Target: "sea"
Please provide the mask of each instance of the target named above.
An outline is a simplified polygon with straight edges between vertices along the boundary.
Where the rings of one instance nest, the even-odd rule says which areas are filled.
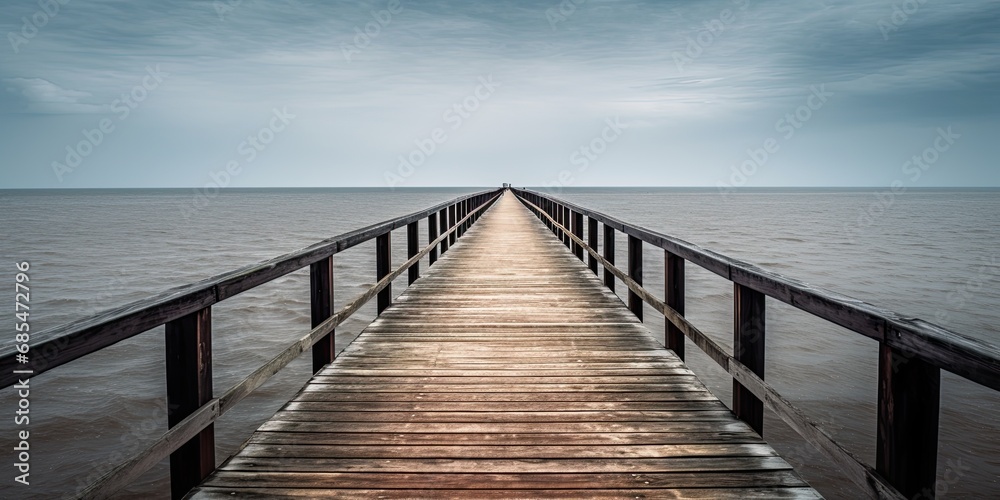
[[[546,190],[550,194],[776,272],[910,316],[926,320],[996,346],[1000,340],[1000,189],[817,189],[795,188],[747,189],[726,193],[704,188],[561,188]],[[0,190],[0,281],[0,302],[7,304],[0,345],[10,345],[14,336],[16,262],[30,263],[30,332],[38,332],[183,285],[289,252],[341,233],[412,212],[481,188],[385,188],[225,189],[210,193],[171,189]],[[0,391],[0,442],[4,448],[1,498],[68,498],[155,439],[166,429],[163,326],[37,376],[30,380],[30,424],[14,425],[19,398],[11,387]],[[875,462],[878,343],[774,300],[767,299],[766,380],[842,445],[870,465]],[[306,268],[212,306],[214,391],[219,395],[310,329],[308,275]],[[1000,496],[1000,393],[942,371],[938,498],[985,498]],[[217,457],[224,460],[309,379],[312,362],[307,354],[296,360],[216,423]],[[733,284],[688,262],[685,316],[722,345],[732,347]],[[827,498],[856,498],[858,493],[841,471],[769,412],[764,422],[764,438]],[[335,256],[335,301],[338,308],[375,282],[375,250],[371,241]],[[731,404],[732,379],[689,341],[686,362],[725,404]],[[169,498],[166,460],[119,494],[118,498]],[[663,251],[644,244],[644,286],[663,297]],[[18,430],[30,429],[30,487],[14,482]],[[336,343],[341,350],[375,317],[374,305],[368,305],[337,330]],[[405,261],[405,230],[393,233],[393,263]],[[645,321],[662,338],[664,319],[647,306]],[[618,234],[616,262],[627,262],[625,238]],[[405,275],[393,285],[395,295],[405,289]]]

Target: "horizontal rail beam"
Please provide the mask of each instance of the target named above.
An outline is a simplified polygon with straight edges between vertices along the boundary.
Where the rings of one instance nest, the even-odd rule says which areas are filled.
[[[191,284],[171,289],[152,297],[146,298],[32,335],[32,356],[28,364],[19,364],[16,359],[17,352],[12,339],[0,340],[0,390],[18,382],[13,370],[31,370],[34,376],[121,341],[197,311],[245,291],[296,271],[335,254],[426,217],[441,210],[479,195],[498,195],[501,191],[495,190],[470,194],[394,219],[342,234],[295,251]]]
[[[602,222],[607,226],[667,251],[727,279],[838,325],[910,353],[935,366],[1000,392],[1000,347],[972,338],[916,318],[910,318],[851,297],[808,284],[702,248],[694,244],[660,233],[625,223],[610,216],[529,190],[514,190],[523,201],[525,194],[554,202]],[[886,335],[891,328],[894,335]]]

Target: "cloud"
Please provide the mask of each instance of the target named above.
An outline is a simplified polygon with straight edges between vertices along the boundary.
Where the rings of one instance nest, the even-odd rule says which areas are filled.
[[[3,78],[4,95],[0,100],[1,108],[13,113],[66,114],[102,113],[109,110],[109,106],[94,104],[86,101],[91,100],[92,95],[87,92],[63,88],[56,84],[41,78],[19,78]]]

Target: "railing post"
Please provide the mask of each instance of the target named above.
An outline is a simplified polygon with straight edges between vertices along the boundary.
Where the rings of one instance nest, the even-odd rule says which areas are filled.
[[[734,284],[734,358],[764,380],[765,333],[765,294],[739,284]],[[759,434],[763,436],[763,402],[734,379],[733,384],[733,410],[737,417],[745,422]]]
[[[311,328],[315,328],[333,314],[334,306],[333,255],[310,265]],[[314,374],[328,364],[332,362],[335,356],[335,333],[332,331],[315,343],[312,349],[312,365]]]
[[[684,259],[665,250],[665,303],[683,317],[684,314],[685,265]],[[672,323],[668,319],[665,330],[665,346],[673,351],[683,361],[685,354],[684,350],[685,344],[684,334]]]
[[[569,233],[572,232],[572,220],[570,208],[565,206],[563,207],[562,224],[567,230],[563,235],[564,244],[567,248],[571,248],[571,238],[569,237]]]
[[[377,280],[379,281],[391,272],[391,231],[376,237],[376,268]],[[391,305],[391,283],[377,294],[377,314],[381,315],[381,313]]]
[[[446,233],[448,229],[447,216],[447,208],[442,208],[439,213],[439,219],[440,223],[439,226],[440,234]],[[441,246],[440,253],[442,257],[449,248],[449,238],[443,238],[440,245]]]
[[[553,219],[552,230],[557,236],[561,241],[562,235],[560,230],[558,229],[558,225],[561,218],[561,210],[558,205],[554,202],[550,202],[550,215]]]
[[[438,236],[437,227],[437,214],[432,214],[427,218],[428,230],[428,244],[432,243]],[[438,246],[436,245],[429,251],[429,266],[434,264],[438,258]]]
[[[213,398],[211,338],[211,307],[206,308],[166,323],[165,328],[166,380],[168,415],[168,427],[173,427]],[[171,498],[180,499],[209,475],[215,468],[214,424],[211,424],[170,455]]]
[[[465,201],[460,201],[456,203],[456,221],[461,221],[465,214]],[[458,222],[458,227],[456,231],[456,238],[460,237],[464,234],[465,230],[465,222]]]
[[[467,216],[470,211],[470,200],[463,200],[462,216],[463,218]],[[463,234],[469,229],[470,225],[471,219],[467,220],[463,223]]]
[[[448,219],[449,217],[448,229],[451,230],[456,224],[456,204],[453,204],[448,207]],[[449,241],[452,246],[456,243],[457,235],[457,231],[452,231],[449,236]]]
[[[642,270],[643,266],[642,259],[642,241],[634,236],[628,235],[628,271],[629,277],[639,285],[642,285]],[[643,302],[641,298],[630,289],[628,290],[628,307],[639,320],[643,322]]]
[[[573,212],[573,235],[582,240],[584,235],[583,232],[583,214],[578,212]],[[581,244],[574,242],[574,253],[582,262],[584,259],[583,247]]]
[[[940,369],[914,356],[881,343],[879,362],[878,413],[876,456],[876,471],[907,498],[935,498],[940,393]],[[885,336],[900,335],[896,330],[889,328]]]
[[[420,252],[419,233],[419,225],[418,220],[407,224],[407,254],[409,260]],[[419,261],[413,264],[408,270],[408,284],[412,285],[420,276],[419,267]]]
[[[557,236],[560,241],[562,241],[563,237],[562,231],[558,228],[562,223],[562,210],[560,205],[556,203],[553,203],[553,216],[556,226],[554,229]]]
[[[615,261],[615,230],[607,224],[603,224],[603,238],[604,242],[603,247],[603,255],[609,264],[614,265]],[[604,268],[604,283],[613,293],[615,289],[615,276],[608,268]]]
[[[588,217],[588,227],[587,232],[588,240],[588,245],[596,252],[598,249],[598,221],[592,217]],[[588,266],[592,272],[596,275],[598,274],[598,262],[595,256],[588,253]]]

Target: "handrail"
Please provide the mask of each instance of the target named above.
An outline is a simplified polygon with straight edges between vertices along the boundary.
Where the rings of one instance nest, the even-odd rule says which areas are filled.
[[[497,191],[483,191],[454,199],[417,212],[338,235],[277,257],[213,276],[194,283],[173,288],[159,294],[142,299],[31,335],[33,355],[27,365],[16,362],[17,353],[11,340],[5,340],[0,346],[0,390],[18,382],[14,370],[28,370],[35,376],[58,366],[219,302],[250,289],[296,271],[342,251],[437,213],[442,209],[475,197],[490,194]]]
[[[222,396],[207,402],[186,419],[173,427],[143,451],[108,472],[84,491],[79,498],[86,499],[104,498],[134,481],[164,457],[174,452],[189,439],[211,424],[254,390],[262,385],[280,370],[327,335],[373,298],[450,236],[466,222],[475,218],[489,207],[496,196],[467,215],[449,230],[438,237],[405,262],[352,300],[338,311],[231,388]]]
[[[336,236],[302,249],[260,263],[222,274],[37,334],[32,352],[50,350],[45,358],[34,358],[29,365],[14,365],[16,350],[5,346],[0,352],[0,369],[8,369],[0,379],[2,388],[17,382],[6,380],[15,367],[22,372],[33,370],[33,376],[158,326],[167,325],[167,383],[170,428],[157,439],[93,483],[78,492],[77,498],[104,498],[126,486],[168,456],[171,460],[172,497],[180,498],[214,468],[214,422],[231,408],[305,351],[313,348],[313,370],[332,360],[333,348],[332,338],[334,329],[373,298],[379,296],[379,314],[391,299],[391,282],[409,270],[411,283],[419,277],[419,261],[430,254],[431,265],[436,261],[440,245],[442,255],[502,194],[502,189],[459,197],[418,212]],[[211,397],[211,325],[209,311],[213,304],[249,289],[311,265],[313,329],[217,398]],[[332,255],[371,239],[377,239],[378,281],[335,313],[328,311],[332,305],[332,279],[323,282],[321,275],[332,272]],[[388,270],[391,230],[407,228],[408,261],[392,270]],[[425,216],[428,220],[428,244],[420,250],[418,224]],[[441,230],[438,234],[438,216]]]
[[[673,329],[691,340],[734,378],[734,412],[761,433],[764,404],[811,444],[834,461],[870,498],[900,498],[934,494],[939,404],[940,367],[997,390],[996,383],[1000,376],[998,348],[917,319],[907,318],[866,303],[795,281],[669,236],[657,233],[537,192],[514,189],[515,196],[563,240],[582,261],[586,251],[590,268],[596,275],[598,262],[605,270],[605,283],[613,289],[613,276],[619,278],[629,288],[630,308],[641,318],[641,302],[645,302],[664,315],[668,323],[667,344],[683,358],[683,340],[670,338]],[[763,380],[764,296],[769,296],[870,337],[873,330],[886,333],[875,337],[880,343],[878,449],[876,469],[871,468],[822,431],[820,427]],[[736,318],[734,356],[683,317],[683,260],[689,260],[735,283]],[[663,248],[666,255],[665,272],[668,301],[661,301],[641,286],[641,240]],[[615,229],[629,235],[629,271],[628,275],[613,264],[613,237]],[[604,223],[605,257],[597,252],[597,222]],[[589,217],[587,241],[583,240],[583,215]]]
[[[674,237],[623,222],[612,217],[557,198],[546,197],[573,211],[601,222],[612,228],[683,258],[730,281],[745,286],[818,317],[906,352],[938,367],[1000,392],[1000,348],[920,319],[901,315],[892,311],[761,268],[753,264],[726,256]],[[517,193],[528,193],[538,196],[546,196],[530,190],[513,190]]]

